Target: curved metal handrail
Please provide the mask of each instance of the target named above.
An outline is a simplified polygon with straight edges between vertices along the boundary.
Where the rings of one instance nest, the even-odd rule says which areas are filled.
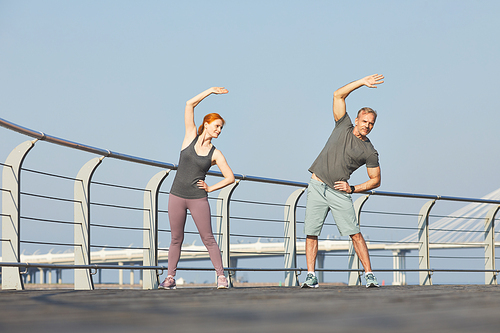
[[[88,152],[107,157],[163,168],[175,170],[179,167],[175,164],[146,159],[116,152],[109,150],[78,143],[53,136],[34,130],[24,127],[0,118],[0,126],[37,139],[42,140],[63,146]],[[413,198],[468,202],[483,203],[500,204],[500,200],[469,198],[448,196],[419,194],[390,192],[370,190],[371,191],[360,192],[360,194],[364,194],[384,196],[392,196],[409,198]],[[307,187],[308,183],[255,176],[239,174],[234,174],[236,179],[258,182],[300,187]],[[208,175],[221,177],[223,173],[215,171],[208,171]]]
[[[4,127],[13,131],[41,140],[67,147],[92,153],[103,156],[147,165],[157,167],[175,170],[177,169],[178,165],[129,155],[83,144],[71,141],[46,134],[40,131],[33,130],[16,124],[1,118],[0,119],[0,126]],[[236,179],[284,185],[302,187],[308,187],[307,183],[254,176],[239,174],[234,174]],[[223,176],[221,172],[213,171],[208,171],[208,175],[221,177]]]

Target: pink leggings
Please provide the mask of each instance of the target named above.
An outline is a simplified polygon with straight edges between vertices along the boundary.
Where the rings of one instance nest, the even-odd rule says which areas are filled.
[[[168,261],[168,275],[175,276],[177,266],[181,253],[181,248],[184,238],[184,230],[188,208],[196,225],[203,243],[206,247],[217,274],[219,276],[224,274],[221,253],[212,232],[210,207],[207,198],[193,199],[187,199],[181,198],[172,194],[169,194],[168,212],[171,231],[171,243],[169,248]]]

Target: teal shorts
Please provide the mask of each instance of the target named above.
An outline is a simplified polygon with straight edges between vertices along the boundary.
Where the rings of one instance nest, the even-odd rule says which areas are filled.
[[[308,186],[306,207],[304,229],[304,234],[310,236],[319,236],[321,231],[329,210],[331,212],[339,231],[342,236],[358,234],[360,230],[356,217],[351,195],[342,191],[338,191],[319,181],[311,179]]]

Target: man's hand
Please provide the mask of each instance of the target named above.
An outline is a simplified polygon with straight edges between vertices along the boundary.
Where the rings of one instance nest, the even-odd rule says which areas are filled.
[[[212,93],[217,94],[224,94],[228,93],[228,90],[223,87],[213,87],[211,88],[212,92]]]
[[[345,192],[351,194],[351,189],[348,183],[349,182],[342,181],[338,181],[334,183],[334,189],[336,190]]]
[[[335,121],[337,121],[345,115],[346,111],[346,104],[345,100],[350,93],[355,90],[363,86],[366,86],[370,88],[376,88],[379,84],[383,83],[384,76],[379,74],[374,74],[357,80],[346,85],[338,89],[334,92],[333,105],[333,112]]]
[[[362,79],[364,85],[370,88],[377,88],[377,86],[375,85],[382,84],[383,82],[384,76],[379,74],[375,74],[366,77]]]

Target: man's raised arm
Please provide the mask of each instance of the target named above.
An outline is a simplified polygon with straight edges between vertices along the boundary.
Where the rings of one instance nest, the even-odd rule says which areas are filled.
[[[333,103],[333,112],[335,121],[337,121],[345,115],[346,111],[346,105],[345,100],[350,93],[355,90],[362,86],[366,86],[370,88],[376,88],[376,85],[383,83],[384,75],[374,74],[352,82],[340,88],[334,92]]]

